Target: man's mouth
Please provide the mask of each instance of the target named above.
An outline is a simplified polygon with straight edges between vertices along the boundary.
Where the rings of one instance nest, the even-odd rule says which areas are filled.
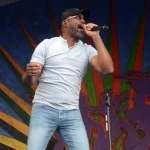
[[[79,24],[78,27],[79,29],[83,29],[83,25],[81,24]]]
[[[83,24],[79,24],[78,27],[79,30],[83,32],[84,32],[84,29]]]

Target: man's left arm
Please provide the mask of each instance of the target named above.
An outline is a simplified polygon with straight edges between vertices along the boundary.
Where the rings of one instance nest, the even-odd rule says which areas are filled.
[[[98,55],[95,56],[91,58],[90,63],[93,67],[94,68],[98,71],[104,74],[108,74],[113,72],[114,70],[113,63],[111,57],[104,44],[103,43],[103,42],[100,36],[98,35],[99,36],[92,37],[93,41],[98,52]]]
[[[94,69],[95,69],[103,74],[108,74],[113,72],[114,70],[112,59],[103,42],[100,35],[99,36],[99,31],[90,31],[93,26],[94,26],[96,25],[91,23],[84,26],[85,32],[85,33],[92,38],[96,48],[98,52],[98,55],[95,56],[91,58],[90,63]]]

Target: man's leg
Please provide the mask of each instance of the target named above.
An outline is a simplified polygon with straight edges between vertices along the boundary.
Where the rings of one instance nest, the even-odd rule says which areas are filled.
[[[82,117],[79,110],[72,110],[68,111],[67,110],[64,114],[63,112],[63,117],[60,124],[59,128],[59,132],[61,136],[64,140],[68,146],[69,150],[89,150],[89,144],[87,134],[85,128],[85,126],[83,122]]]
[[[56,130],[57,126],[57,113],[53,111],[50,109],[51,107],[41,104],[35,104],[37,103],[33,104],[31,116],[30,121],[29,133],[28,138],[27,146],[27,150],[45,150],[50,139],[55,130]]]

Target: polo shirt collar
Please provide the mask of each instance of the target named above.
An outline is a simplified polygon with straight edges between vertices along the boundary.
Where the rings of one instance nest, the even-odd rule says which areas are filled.
[[[67,43],[67,40],[65,39],[61,36],[59,37],[61,42],[63,42]],[[74,46],[77,44],[82,44],[81,40],[80,39],[77,43],[76,42]]]
[[[65,40],[61,35],[60,38],[61,42],[67,42],[66,38]]]

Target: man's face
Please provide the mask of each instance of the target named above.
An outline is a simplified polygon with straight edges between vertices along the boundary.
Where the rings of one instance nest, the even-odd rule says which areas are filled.
[[[72,38],[73,37],[79,39],[83,38],[85,34],[84,30],[81,28],[79,28],[79,25],[82,26],[86,23],[85,22],[84,18],[82,14],[74,16],[72,16],[68,17],[66,20],[68,23],[68,32]]]

